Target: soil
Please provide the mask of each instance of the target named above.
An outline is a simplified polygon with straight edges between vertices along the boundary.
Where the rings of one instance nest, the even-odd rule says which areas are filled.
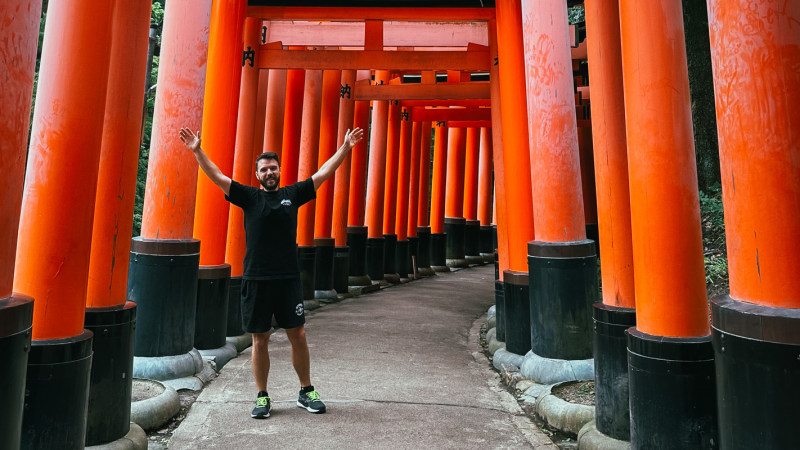
[[[551,391],[552,394],[568,402],[582,405],[593,406],[595,405],[595,385],[594,381],[576,381],[572,382],[564,383],[554,387]]]

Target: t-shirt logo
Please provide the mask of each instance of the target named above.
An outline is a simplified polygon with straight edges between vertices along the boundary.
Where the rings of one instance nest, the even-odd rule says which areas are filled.
[[[304,311],[304,307],[302,303],[301,303],[296,306],[296,315],[298,316],[302,316]]]
[[[284,199],[281,201],[281,205],[284,206],[291,206],[292,204],[291,200],[289,199]]]

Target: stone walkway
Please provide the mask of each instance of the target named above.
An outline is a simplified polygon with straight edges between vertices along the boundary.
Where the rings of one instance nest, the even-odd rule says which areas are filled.
[[[345,300],[308,313],[307,329],[312,361],[312,381],[327,405],[327,414],[313,415],[295,406],[299,384],[290,362],[289,344],[284,332],[277,332],[271,339],[271,370],[268,389],[274,401],[271,417],[265,420],[250,419],[256,393],[251,374],[249,349],[227,364],[218,377],[205,388],[170,441],[169,449],[224,448],[229,449],[272,448],[291,449],[418,448],[517,448],[556,449],[555,445],[526,417],[514,398],[502,388],[498,375],[491,368],[478,343],[481,320],[494,301],[493,266],[484,266],[463,270],[384,289],[379,292]]]

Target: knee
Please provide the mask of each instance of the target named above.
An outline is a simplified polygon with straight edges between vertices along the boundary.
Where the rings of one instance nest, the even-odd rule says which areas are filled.
[[[302,344],[306,342],[306,334],[304,326],[300,326],[293,329],[286,330],[287,334],[291,344],[294,345],[298,344]]]
[[[252,338],[253,346],[257,348],[261,347],[265,347],[268,345],[270,334],[268,333],[253,333]]]

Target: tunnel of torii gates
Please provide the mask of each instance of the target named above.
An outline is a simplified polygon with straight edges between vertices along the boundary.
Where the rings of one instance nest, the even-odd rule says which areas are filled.
[[[0,355],[8,367],[0,376],[0,448],[75,448],[118,440],[128,432],[131,377],[194,375],[196,353],[212,354],[242,332],[238,302],[244,244],[242,216],[199,169],[176,135],[181,125],[202,130],[204,149],[221,170],[241,182],[255,185],[253,158],[267,149],[281,154],[283,186],[308,177],[334,152],[347,129],[360,126],[370,132],[299,216],[298,240],[305,299],[324,299],[358,286],[366,287],[485,262],[496,263],[497,334],[509,352],[558,360],[595,359],[597,430],[639,448],[790,448],[796,404],[800,396],[800,293],[800,117],[789,103],[800,96],[800,4],[796,1],[708,0],[731,294],[712,299],[709,322],[681,3],[673,0],[585,0],[585,22],[569,27],[565,0],[498,0],[482,7],[362,7],[290,7],[252,1],[169,0],[166,5],[141,236],[130,237],[148,51],[150,2],[49,1],[36,99],[30,116],[41,1],[6,0],[0,5],[3,90],[0,111],[0,169],[3,173],[0,212]]]

